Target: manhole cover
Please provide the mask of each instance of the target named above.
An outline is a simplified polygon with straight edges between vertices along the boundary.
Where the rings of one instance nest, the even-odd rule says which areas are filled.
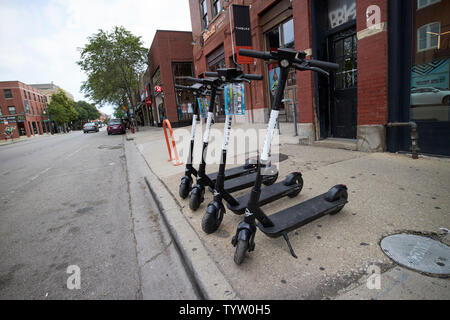
[[[426,237],[408,234],[398,234],[396,235],[388,236],[381,241],[381,247],[384,253],[397,263],[408,268],[421,272],[438,275],[450,275],[450,248],[444,244]]]

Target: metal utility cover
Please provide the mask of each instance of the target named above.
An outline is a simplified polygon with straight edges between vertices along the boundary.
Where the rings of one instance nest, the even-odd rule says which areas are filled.
[[[397,263],[408,268],[429,274],[442,275],[450,275],[450,248],[444,244],[426,237],[408,234],[398,234],[396,235],[388,236],[381,241],[381,247],[384,253]]]

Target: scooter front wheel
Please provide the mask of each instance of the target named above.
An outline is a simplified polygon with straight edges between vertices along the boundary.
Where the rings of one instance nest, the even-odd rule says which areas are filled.
[[[202,194],[204,191],[203,192],[197,188],[194,188],[191,193],[190,197],[189,204],[190,209],[194,211],[198,209],[200,205],[203,201],[203,194]]]
[[[237,265],[241,265],[245,258],[246,254],[249,249],[249,240],[246,240],[238,239],[236,246],[234,257],[234,261]]]
[[[209,204],[205,213],[202,220],[202,230],[207,234],[211,234],[215,232],[219,228],[221,223],[223,219],[225,209],[217,203],[213,203],[215,202]]]
[[[192,180],[187,176],[186,176],[182,178],[179,188],[179,194],[182,199],[186,199],[188,196],[192,188]]]

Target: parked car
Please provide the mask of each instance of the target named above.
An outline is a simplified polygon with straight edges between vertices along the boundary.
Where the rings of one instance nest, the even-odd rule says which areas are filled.
[[[107,127],[107,131],[108,135],[115,134],[113,133],[118,133],[125,134],[126,132],[125,126],[124,122],[120,119],[111,119],[108,124]]]
[[[411,90],[411,105],[415,106],[420,105],[445,105],[450,106],[450,91],[443,89],[431,87],[424,87],[422,88],[415,88]]]
[[[96,123],[88,123],[84,124],[83,128],[83,132],[86,133],[93,131],[95,132],[99,132],[99,129]]]

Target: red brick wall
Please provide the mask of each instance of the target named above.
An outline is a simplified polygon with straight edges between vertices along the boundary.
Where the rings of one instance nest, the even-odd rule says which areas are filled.
[[[193,62],[192,47],[192,33],[190,32],[166,31],[158,30],[155,35],[152,45],[149,52],[149,63],[151,67],[150,75],[151,80],[158,67],[160,68],[161,80],[164,92],[164,104],[166,112],[166,116],[170,122],[178,122],[178,118],[174,86],[172,64],[174,62]],[[156,106],[155,98],[152,105]]]
[[[298,119],[299,123],[314,123],[314,80],[312,72],[297,72],[297,76],[296,81],[297,85]],[[311,49],[312,45],[311,34],[310,4],[310,0],[297,0],[292,3],[293,8],[295,45],[296,50],[302,51],[307,49]]]
[[[358,125],[366,125],[385,124],[387,121],[388,105],[388,69],[387,32],[384,31],[375,35],[367,37],[358,41]],[[381,22],[387,22],[387,0],[357,0],[357,32],[367,29],[366,16],[366,11],[369,5],[378,5],[381,10]]]

